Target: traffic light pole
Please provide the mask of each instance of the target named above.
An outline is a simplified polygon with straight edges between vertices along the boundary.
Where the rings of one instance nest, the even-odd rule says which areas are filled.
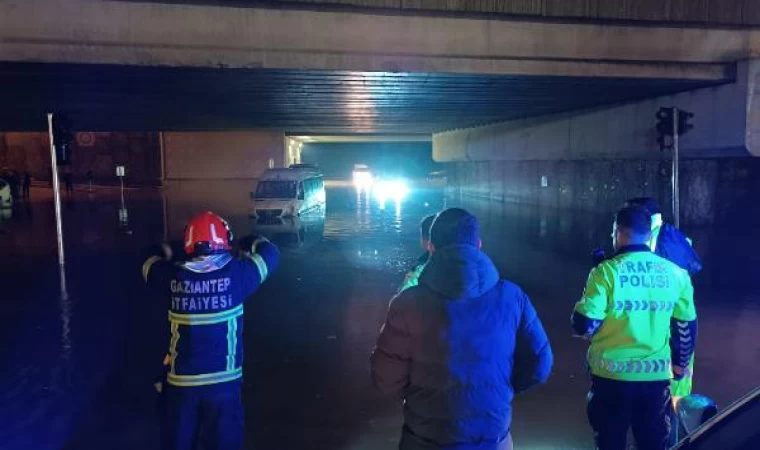
[[[678,228],[680,225],[680,200],[679,177],[679,120],[680,110],[677,108],[673,108],[673,136],[672,187],[672,205],[674,225]]]
[[[64,269],[65,267],[65,260],[63,236],[61,200],[58,172],[58,167],[54,141],[53,122],[53,113],[47,113],[51,154],[52,184],[53,184],[54,202],[56,217],[56,224],[58,251],[58,257],[61,274],[61,291],[64,298],[67,297],[66,281]]]

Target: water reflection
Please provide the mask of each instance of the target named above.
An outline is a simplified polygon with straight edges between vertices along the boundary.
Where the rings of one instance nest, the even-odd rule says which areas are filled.
[[[252,228],[253,233],[265,236],[280,247],[310,247],[321,241],[324,235],[325,223],[325,211],[322,210],[304,215],[280,219],[255,221]]]

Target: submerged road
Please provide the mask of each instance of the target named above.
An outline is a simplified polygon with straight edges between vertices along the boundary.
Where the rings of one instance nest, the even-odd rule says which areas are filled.
[[[380,397],[371,389],[367,361],[388,303],[406,271],[418,257],[418,222],[447,204],[468,206],[483,223],[484,250],[492,256],[503,276],[520,284],[532,298],[552,341],[556,360],[551,382],[516,399],[513,430],[517,449],[591,449],[591,434],[585,419],[585,396],[588,382],[584,367],[585,343],[570,338],[569,315],[589,272],[589,250],[609,236],[610,218],[570,213],[557,214],[499,204],[445,199],[441,191],[413,192],[402,204],[383,207],[349,189],[329,189],[326,218],[302,220],[300,224],[257,226],[247,218],[248,205],[232,193],[240,187],[219,185],[198,188],[127,192],[128,224],[119,223],[118,192],[102,188],[92,195],[79,190],[64,203],[69,298],[61,299],[50,190],[34,189],[31,201],[18,203],[12,211],[0,211],[0,287],[0,340],[0,449],[158,449],[157,400],[151,386],[167,344],[164,304],[141,284],[141,250],[165,237],[178,238],[186,219],[206,207],[228,217],[237,236],[256,230],[269,236],[282,246],[282,266],[245,307],[245,389],[247,449],[374,450],[394,448],[401,431],[401,404],[397,400]],[[696,279],[701,331],[697,350],[696,391],[712,396],[723,406],[758,385],[760,344],[756,329],[760,319],[760,294],[752,283],[728,291],[720,281],[742,273],[743,267],[715,269],[725,252],[713,250],[732,237],[714,235],[713,230],[693,230],[698,246],[708,247],[704,280]],[[757,241],[740,241],[747,251],[760,248]]]

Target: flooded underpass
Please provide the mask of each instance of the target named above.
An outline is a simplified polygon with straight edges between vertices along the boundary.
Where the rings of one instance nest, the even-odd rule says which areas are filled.
[[[237,236],[259,231],[280,245],[283,257],[281,267],[246,305],[245,326],[244,404],[246,411],[246,448],[268,449],[369,450],[395,448],[401,429],[401,403],[397,400],[380,397],[371,386],[367,362],[388,304],[406,272],[419,257],[418,226],[422,218],[447,206],[466,206],[482,220],[484,249],[494,260],[503,276],[519,283],[531,297],[548,332],[555,354],[555,367],[549,383],[516,399],[513,430],[517,449],[591,449],[592,441],[584,412],[588,383],[584,360],[586,343],[570,338],[569,315],[590,270],[590,249],[608,237],[611,218],[577,213],[550,213],[510,205],[446,198],[441,190],[415,190],[402,202],[385,204],[347,188],[328,188],[325,217],[305,217],[289,223],[255,224],[249,217],[246,185],[218,183],[170,186],[162,191],[134,190],[127,191],[127,221],[120,220],[118,190],[79,191],[63,200],[68,298],[60,297],[60,274],[56,263],[54,215],[50,190],[34,189],[31,201],[20,202],[0,218],[0,247],[3,255],[2,346],[0,449],[158,449],[157,397],[152,388],[167,346],[166,305],[143,286],[140,269],[145,250],[156,241],[179,239],[185,221],[202,209],[211,209],[228,218]],[[700,329],[694,390],[713,397],[722,407],[756,386],[760,373],[755,361],[760,349],[754,330],[760,318],[760,296],[750,283],[729,290],[720,279],[748,268],[722,260],[721,237],[712,230],[693,230],[698,246],[708,246],[705,280],[695,280]],[[748,250],[758,248],[757,241],[742,241]]]

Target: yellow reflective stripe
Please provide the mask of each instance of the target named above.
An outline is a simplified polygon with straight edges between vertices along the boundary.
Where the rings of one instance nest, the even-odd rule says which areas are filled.
[[[232,323],[233,327],[232,336],[233,341],[232,344],[232,363],[230,368],[234,368],[235,366],[236,355],[237,347],[237,337],[238,325],[237,318],[233,319],[232,318]]]
[[[147,282],[149,273],[152,266],[152,265],[161,260],[162,260],[162,258],[158,256],[152,256],[146,260],[142,267],[142,274],[145,281],[146,282]]]
[[[268,270],[267,265],[263,258],[259,254],[253,253],[255,254],[250,255],[251,260],[255,263],[258,269],[260,275],[261,283],[267,278],[268,274]]]
[[[227,358],[227,367],[226,367],[228,371],[234,369],[236,340],[235,338],[237,318],[233,318],[227,321],[227,343],[228,347]]]
[[[659,234],[661,230],[661,226],[656,226],[658,227],[653,228],[651,232],[651,235],[650,240],[648,243],[649,246],[651,251],[654,252],[656,251],[657,242]]]
[[[658,358],[647,360],[640,360],[618,361],[606,359],[601,357],[597,358],[589,357],[589,364],[593,367],[613,374],[632,373],[638,373],[655,374],[665,372],[670,372],[671,368],[671,360],[668,358]]]
[[[168,383],[177,386],[184,387],[199,386],[220,383],[234,380],[242,377],[242,368],[236,368],[236,369],[213,373],[194,375],[178,375],[171,373],[167,375],[167,379]]]
[[[168,312],[169,322],[192,326],[197,325],[207,325],[225,322],[232,318],[236,318],[243,314],[243,305],[241,304],[235,308],[217,313],[195,314],[186,314],[176,313],[172,311]]]
[[[258,246],[260,243],[269,242],[266,238],[262,237],[258,237],[252,244],[251,246],[251,250],[252,254],[255,254]]]
[[[171,337],[169,353],[170,357],[170,374],[175,374],[175,364],[177,357],[177,351],[176,349],[179,338],[179,324],[175,322],[171,322]]]

